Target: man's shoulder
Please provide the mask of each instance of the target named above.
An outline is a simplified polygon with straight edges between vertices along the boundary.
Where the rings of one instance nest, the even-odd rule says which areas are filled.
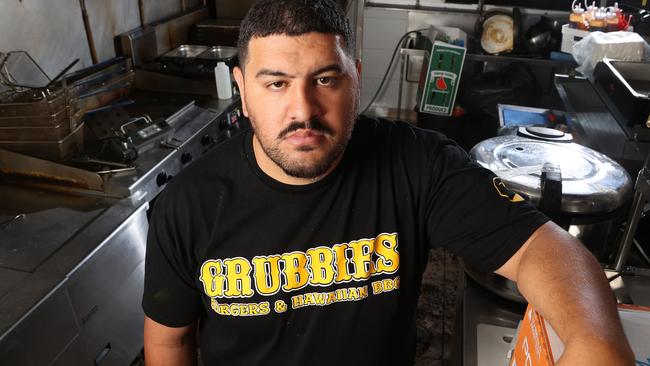
[[[434,130],[424,129],[417,126],[411,123],[383,118],[381,117],[370,117],[361,115],[357,118],[355,129],[362,134],[371,134],[377,137],[406,138],[436,140],[449,140],[446,136],[439,132]]]
[[[357,143],[368,143],[376,146],[380,146],[381,149],[394,148],[407,152],[408,151],[419,152],[423,149],[432,152],[447,145],[456,145],[453,141],[441,133],[433,130],[427,130],[406,122],[389,120],[384,118],[361,116],[357,120],[353,137]]]

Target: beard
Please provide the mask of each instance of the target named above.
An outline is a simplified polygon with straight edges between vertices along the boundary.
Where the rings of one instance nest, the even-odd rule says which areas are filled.
[[[261,136],[255,128],[257,126],[256,119],[253,115],[250,115],[251,124],[259,142],[265,154],[289,176],[297,178],[310,179],[314,179],[320,177],[329,171],[337,160],[344,152],[351,137],[356,117],[356,115],[351,116],[340,138],[335,138],[333,145],[316,159],[304,159],[292,157],[280,147],[282,140],[290,133],[302,129],[316,131],[323,134],[327,137],[333,137],[334,133],[331,129],[316,118],[305,122],[293,122],[286,128],[279,133],[277,137],[270,139],[266,136]],[[307,153],[315,149],[309,146],[302,146],[295,150]]]

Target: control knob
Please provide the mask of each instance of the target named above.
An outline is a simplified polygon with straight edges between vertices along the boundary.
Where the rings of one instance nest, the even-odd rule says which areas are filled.
[[[228,129],[229,125],[228,119],[227,118],[223,118],[219,121],[218,126],[219,131]]]
[[[159,187],[161,187],[169,182],[173,177],[173,176],[166,173],[166,172],[163,171],[159,173],[156,178],[156,181]]]
[[[187,164],[193,160],[193,158],[192,154],[188,152],[183,152],[180,159],[182,164]]]
[[[204,147],[207,147],[214,144],[215,141],[213,137],[207,134],[202,137],[201,142]]]

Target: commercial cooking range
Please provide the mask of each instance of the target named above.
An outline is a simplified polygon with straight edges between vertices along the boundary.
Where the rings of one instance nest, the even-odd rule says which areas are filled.
[[[5,149],[0,150],[0,310],[0,358],[2,365],[130,365],[142,349],[143,314],[140,304],[143,286],[145,241],[148,226],[147,212],[156,196],[175,175],[219,143],[248,128],[248,121],[242,116],[240,99],[219,100],[197,87],[201,84],[187,85],[188,75],[181,72],[168,74],[134,69],[130,91],[83,115],[86,132],[82,147],[60,159],[48,160]],[[118,129],[130,138],[121,151],[119,138],[114,145],[111,134]],[[179,91],[173,84],[179,82],[185,86]]]

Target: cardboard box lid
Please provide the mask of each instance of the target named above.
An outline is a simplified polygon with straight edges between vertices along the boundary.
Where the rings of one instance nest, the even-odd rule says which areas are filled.
[[[553,366],[562,354],[564,349],[562,342],[554,330],[532,306],[528,305],[516,340],[513,354],[509,366]],[[638,366],[650,366],[650,307],[646,307],[630,305],[619,305],[619,314],[624,330],[636,359]]]

